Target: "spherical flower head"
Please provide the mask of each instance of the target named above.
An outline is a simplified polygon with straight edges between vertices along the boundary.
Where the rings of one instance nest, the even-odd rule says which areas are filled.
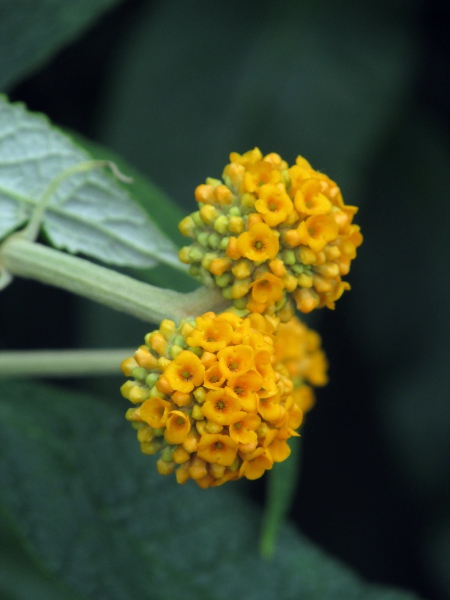
[[[295,316],[288,324],[280,323],[274,343],[275,363],[279,371],[284,370],[293,384],[292,395],[296,404],[300,408],[302,413],[306,413],[314,406],[315,400],[314,392],[312,387],[323,386],[328,382],[327,372],[328,364],[325,354],[322,349],[320,336],[316,332],[309,328]],[[299,413],[300,423],[303,415]]]
[[[157,465],[158,472],[165,475],[173,473],[180,484],[192,479],[202,488],[212,487],[243,477],[254,479],[288,456],[290,451],[286,441],[302,423],[303,411],[297,398],[299,390],[310,389],[304,382],[323,382],[319,364],[314,356],[319,353],[317,336],[295,321],[294,327],[297,337],[274,317],[255,313],[244,317],[232,312],[217,314],[210,312],[195,319],[184,320],[178,324],[165,319],[158,329],[146,335],[144,344],[130,357],[123,361],[122,369],[128,379],[121,388],[122,393],[134,406],[127,411],[126,417],[136,429],[142,452],[146,454],[159,454]],[[301,340],[300,348],[295,346]]]
[[[345,205],[339,187],[324,174],[314,170],[307,160],[299,156],[291,167],[276,153],[264,155],[256,148],[243,154],[230,153],[230,162],[223,171],[223,179],[208,179],[196,189],[195,194],[199,209],[180,222],[180,231],[194,241],[180,250],[180,260],[190,265],[190,273],[206,285],[220,288],[224,297],[233,303],[236,309],[278,316],[283,321],[288,321],[296,308],[305,313],[321,307],[334,308],[336,300],[351,286],[341,279],[347,275],[362,239],[359,227],[351,222],[358,208]],[[260,285],[263,281],[269,291],[264,296],[258,292]]]

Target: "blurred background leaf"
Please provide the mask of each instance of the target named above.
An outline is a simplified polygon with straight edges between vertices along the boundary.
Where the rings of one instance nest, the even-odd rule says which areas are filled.
[[[57,51],[83,33],[85,29],[99,18],[104,11],[118,4],[119,0],[55,0],[1,0],[0,5],[0,90],[4,91],[7,87],[16,83],[36,70]]]
[[[158,476],[152,458],[141,455],[137,444],[129,444],[135,433],[123,419],[121,408],[107,406],[94,398],[42,386],[9,383],[0,385],[1,396],[0,413],[1,478],[6,487],[5,502],[44,564],[71,589],[87,597],[98,600],[159,599],[174,598],[224,600],[234,596],[247,599],[272,598],[291,598],[299,593],[306,600],[366,599],[379,600],[413,600],[414,596],[403,592],[370,587],[345,568],[323,554],[304,538],[284,527],[273,562],[258,557],[257,535],[261,514],[238,493],[238,486],[204,491],[191,482],[181,489],[171,479]]]
[[[6,600],[24,600],[32,598],[36,600],[82,600],[81,596],[77,595],[65,586],[40,563],[30,548],[30,544],[17,528],[7,511],[0,506],[0,593],[2,598]]]
[[[289,516],[313,541],[373,581],[405,586],[433,599],[450,598],[450,537],[448,532],[450,497],[448,433],[450,426],[448,363],[448,277],[446,271],[450,252],[447,192],[450,151],[449,4],[440,0],[300,2],[255,0],[241,3],[195,1],[187,4],[158,0],[127,0],[104,18],[76,44],[66,48],[43,70],[10,90],[14,99],[26,101],[31,109],[46,112],[53,120],[113,148],[188,211],[194,209],[193,189],[208,176],[219,177],[230,151],[242,152],[258,145],[264,152],[277,151],[291,163],[299,152],[340,184],[346,203],[362,206],[356,218],[366,238],[349,278],[353,288],[338,302],[336,311],[321,311],[310,320],[320,331],[330,362],[330,385],[319,391],[317,404],[302,430],[302,475]],[[0,296],[0,345],[4,348],[138,345],[146,332],[141,325],[55,290],[18,280]],[[122,407],[117,391],[120,378],[99,381],[67,382],[67,386],[95,390],[98,400]],[[261,505],[265,499],[264,481],[239,487]],[[159,272],[163,284],[174,288],[182,283],[176,275]],[[162,212],[159,226],[166,232],[173,226],[173,215]],[[139,275],[158,278],[156,269]]]

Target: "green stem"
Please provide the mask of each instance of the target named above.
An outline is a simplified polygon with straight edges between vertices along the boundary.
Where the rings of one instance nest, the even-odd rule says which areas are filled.
[[[0,352],[0,377],[72,377],[99,376],[115,374],[120,375],[120,362],[128,356],[133,355],[135,349],[120,349],[110,350],[99,349],[95,350],[72,350]]]
[[[289,444],[291,448],[291,455],[289,459],[275,465],[273,469],[267,473],[266,503],[263,518],[260,542],[260,554],[263,559],[272,559],[275,553],[277,539],[280,528],[289,511],[296,486],[299,477],[301,457],[300,449],[301,449],[300,438],[295,437],[289,439]]]
[[[191,316],[196,316],[210,310],[216,311],[225,309],[224,300],[220,293],[203,287],[188,294],[159,288],[136,280],[130,277],[80,258],[32,242],[18,234],[9,237],[0,248],[0,256],[1,266],[10,274],[32,279],[58,287],[90,299],[148,322],[157,323],[166,318],[176,321]]]

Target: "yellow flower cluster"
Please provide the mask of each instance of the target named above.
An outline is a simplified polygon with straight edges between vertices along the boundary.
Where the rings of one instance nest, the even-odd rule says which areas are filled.
[[[297,157],[296,164],[290,167],[278,154],[272,153],[263,157],[258,148],[241,155],[231,152],[230,163],[224,169],[223,180],[210,179],[196,188],[195,195],[200,209],[182,220],[179,227],[182,234],[195,239],[192,244],[181,249],[179,256],[181,261],[190,265],[190,273],[201,279],[204,285],[221,287],[224,298],[234,302],[236,309],[246,309],[254,313],[276,315],[284,322],[288,322],[294,312],[294,305],[304,313],[325,306],[333,308],[336,301],[350,285],[341,278],[349,273],[351,260],[356,257],[356,249],[362,242],[360,228],[351,222],[358,208],[345,205],[339,187],[325,175],[313,169],[303,157]]]
[[[243,477],[257,479],[276,462],[284,461],[291,454],[287,441],[301,424],[304,412],[313,404],[313,392],[305,382],[322,386],[326,381],[326,360],[321,350],[319,337],[294,318],[288,326],[279,325],[279,318],[252,313],[246,319],[228,311],[219,315],[209,312],[194,320],[184,320],[178,326],[172,321],[164,319],[158,330],[149,333],[134,355],[122,362],[123,373],[129,378],[121,388],[122,394],[135,405],[127,411],[127,419],[135,425],[142,452],[148,454],[161,453],[156,465],[160,474],[174,473],[179,484],[192,478],[203,489]]]

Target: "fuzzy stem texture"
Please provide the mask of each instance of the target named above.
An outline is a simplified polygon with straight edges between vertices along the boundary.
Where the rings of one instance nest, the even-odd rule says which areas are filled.
[[[21,234],[10,236],[0,249],[0,264],[6,272],[12,275],[32,279],[55,286],[85,297],[148,322],[157,323],[166,318],[176,321],[189,316],[196,316],[208,310],[215,310],[223,305],[223,300],[217,292],[204,288],[185,294],[160,288],[141,282],[130,277],[80,258],[26,240]]]
[[[119,365],[123,358],[134,351],[129,349],[117,349],[111,350],[98,349],[94,350],[72,350],[0,352],[0,377],[53,377],[81,377],[115,375],[120,373]]]

